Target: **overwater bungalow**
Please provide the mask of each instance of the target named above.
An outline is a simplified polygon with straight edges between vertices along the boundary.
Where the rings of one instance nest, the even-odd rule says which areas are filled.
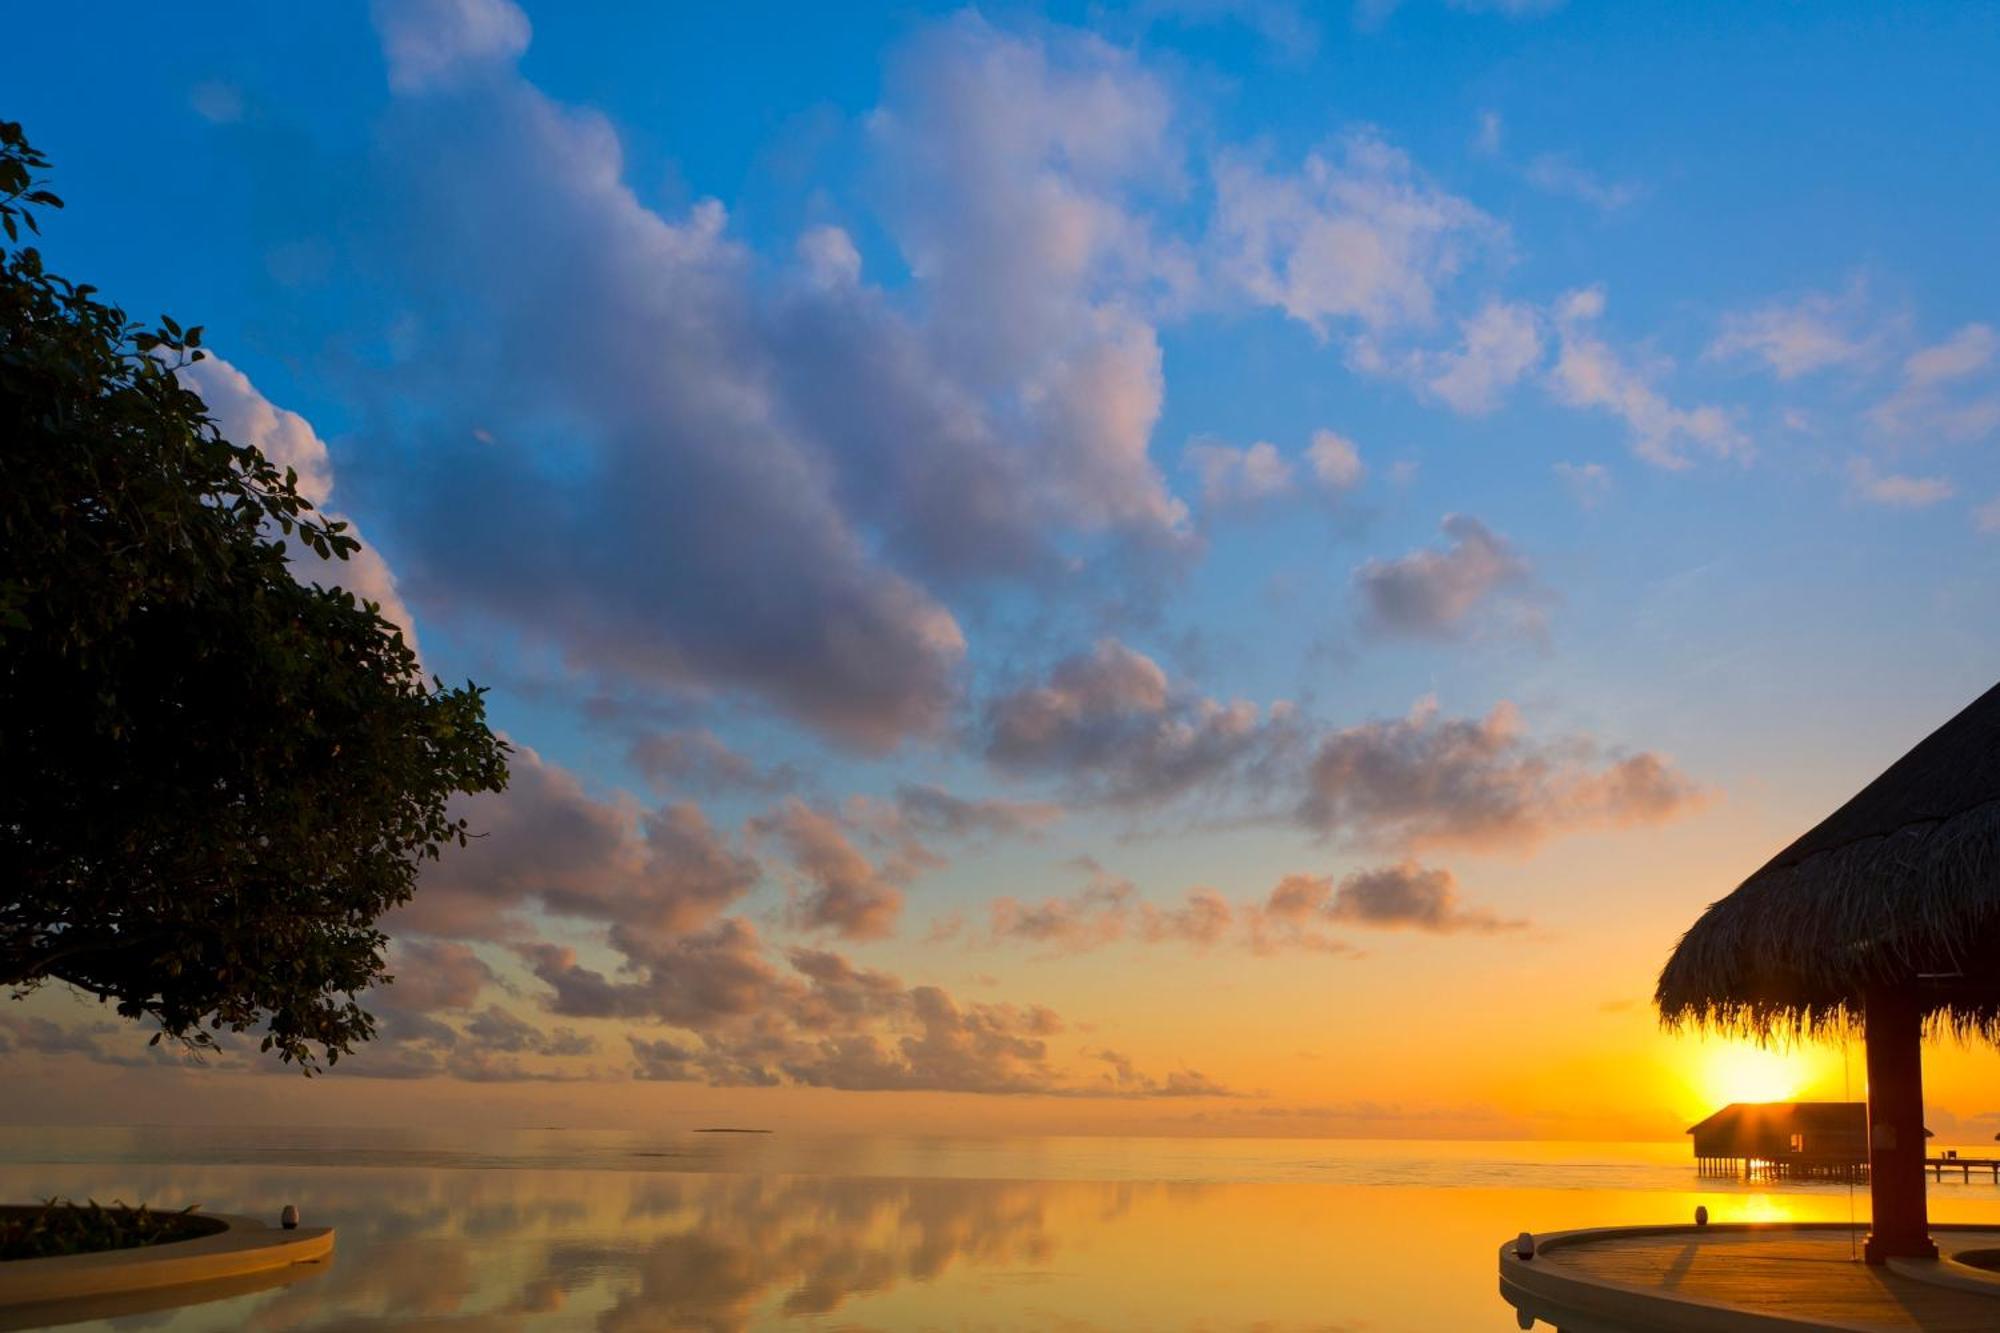
[[[1761,1327],[2000,1328],[2000,1229],[1933,1227],[1928,1221],[1920,1043],[1926,1031],[2000,1042],[2000,688],[1985,693],[1711,907],[1684,935],[1660,974],[1655,1003],[1667,1024],[1769,1040],[1860,1035],[1866,1044],[1869,1231],[1852,1264],[1845,1227],[1775,1224],[1620,1228],[1521,1238],[1501,1251],[1501,1287],[1527,1327],[1540,1318],[1566,1329]]]
[[[1730,1103],[1688,1129],[1699,1173],[1713,1175],[1863,1179],[1868,1159],[1867,1108],[1862,1102],[1784,1102],[1780,1103]]]

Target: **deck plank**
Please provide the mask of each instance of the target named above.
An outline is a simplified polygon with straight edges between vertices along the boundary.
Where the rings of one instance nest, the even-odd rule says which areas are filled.
[[[1743,1310],[1820,1323],[1841,1329],[1932,1330],[1941,1333],[1991,1333],[2000,1323],[2000,1302],[1987,1296],[1910,1279],[1850,1257],[1853,1243],[1845,1232],[1719,1232],[1695,1236],[1682,1231],[1675,1234],[1617,1237],[1552,1250],[1538,1262],[1627,1287],[1730,1305]],[[1953,1249],[2000,1244],[2000,1229],[1989,1233],[1955,1233]]]

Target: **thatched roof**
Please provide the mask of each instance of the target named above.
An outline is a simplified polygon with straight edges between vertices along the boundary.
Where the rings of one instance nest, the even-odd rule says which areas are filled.
[[[1759,1034],[1841,1027],[1858,1021],[1863,991],[1883,984],[1916,988],[1934,1021],[2000,1042],[2000,686],[1993,687],[1713,906],[1684,935],[1660,976],[1655,1000],[1665,1021]]]

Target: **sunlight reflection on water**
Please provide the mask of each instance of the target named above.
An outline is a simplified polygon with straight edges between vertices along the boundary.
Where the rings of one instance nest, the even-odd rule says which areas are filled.
[[[92,1327],[187,1330],[466,1327],[731,1330],[781,1328],[1507,1329],[1513,1317],[1496,1295],[1492,1254],[1499,1240],[1520,1230],[1685,1219],[1703,1202],[1718,1220],[1847,1219],[1847,1190],[1696,1183],[1684,1145],[1474,1144],[1135,1139],[823,1139],[618,1135],[382,1136],[365,1148],[330,1131],[94,1131],[0,1132],[0,1198],[66,1193],[274,1215],[288,1201],[340,1232],[329,1271],[288,1287]],[[1941,1221],[2000,1217],[2000,1190],[1933,1187]]]

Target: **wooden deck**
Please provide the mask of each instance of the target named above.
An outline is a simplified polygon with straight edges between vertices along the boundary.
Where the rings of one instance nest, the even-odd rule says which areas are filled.
[[[1872,1267],[1853,1258],[1847,1227],[1718,1226],[1707,1228],[1624,1228],[1543,1236],[1533,1260],[1516,1259],[1511,1245],[1502,1249],[1501,1292],[1520,1312],[1571,1333],[1641,1332],[1666,1330],[1763,1331],[1809,1328],[1849,1330],[1928,1330],[1940,1333],[2000,1330],[2000,1278],[1950,1263],[1949,1254],[2000,1246],[2000,1229],[1937,1228],[1935,1235],[1946,1262]]]

